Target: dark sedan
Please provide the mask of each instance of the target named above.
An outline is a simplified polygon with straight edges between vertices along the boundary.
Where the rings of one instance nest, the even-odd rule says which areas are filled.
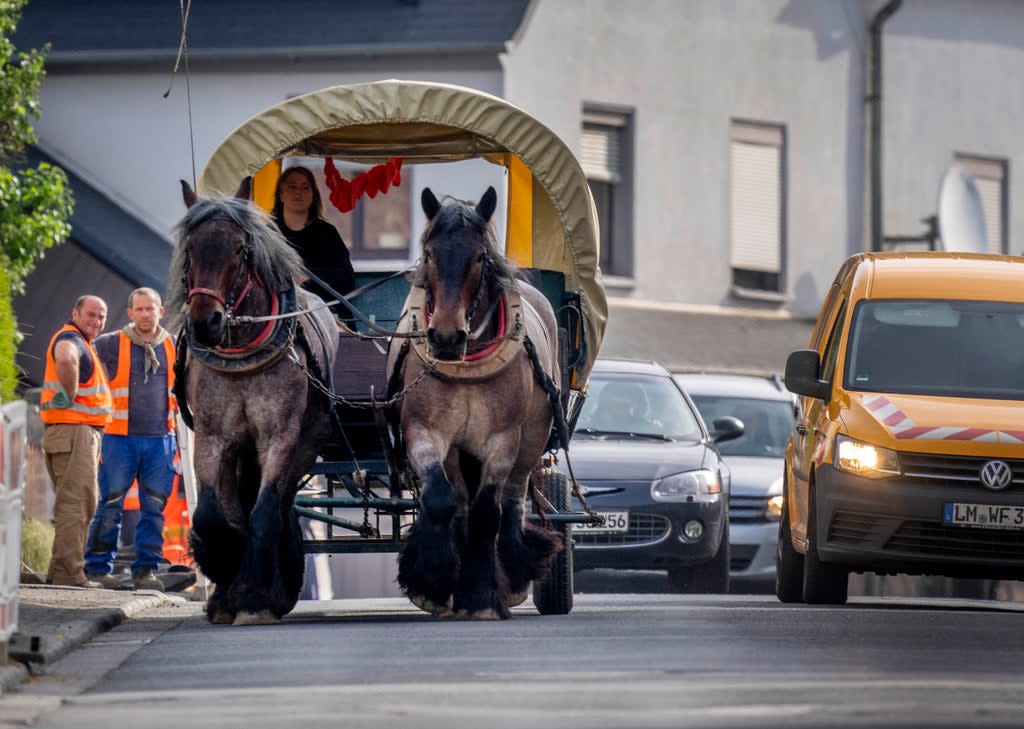
[[[589,507],[606,517],[603,526],[573,525],[576,569],[600,568],[667,571],[670,589],[683,592],[727,592],[729,573],[728,496],[730,476],[714,443],[742,435],[742,424],[730,417],[715,422],[716,430],[709,434],[692,403],[673,380],[669,372],[656,363],[598,359],[591,374],[588,397],[577,422],[570,451],[574,471]]]

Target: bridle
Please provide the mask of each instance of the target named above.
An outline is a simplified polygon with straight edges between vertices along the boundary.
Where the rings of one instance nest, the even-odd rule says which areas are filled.
[[[196,295],[203,295],[208,296],[219,302],[225,309],[227,319],[230,321],[238,307],[253,289],[254,285],[262,288],[264,284],[253,267],[254,255],[248,240],[237,253],[242,260],[226,296],[218,290],[202,287],[192,286],[188,276],[188,271],[190,264],[190,258],[187,252],[184,259],[183,283],[186,290],[186,302],[191,302],[192,297]],[[245,284],[241,285],[244,276]]]
[[[208,296],[219,302],[225,308],[225,333],[231,332],[232,327],[241,326],[249,322],[238,321],[235,313],[250,292],[257,288],[265,289],[266,287],[254,266],[254,252],[248,239],[236,254],[242,259],[226,297],[221,291],[204,287],[192,286],[188,278],[190,260],[187,251],[185,256],[183,276],[183,285],[187,292],[185,302],[190,302],[195,295]],[[271,309],[270,314],[271,318],[257,335],[249,342],[236,346],[215,345],[214,350],[225,355],[244,355],[263,346],[275,329],[275,320],[279,311],[278,295],[269,295]],[[199,346],[192,342],[193,347]]]
[[[472,332],[471,323],[486,295],[488,277],[492,263],[491,256],[485,252],[477,289],[470,304],[466,309],[464,330],[469,340],[474,340],[479,338],[497,307],[500,300],[500,296],[495,297],[477,330]],[[426,313],[429,326],[429,319],[433,313],[434,305],[432,290],[428,285],[425,289],[426,299]]]

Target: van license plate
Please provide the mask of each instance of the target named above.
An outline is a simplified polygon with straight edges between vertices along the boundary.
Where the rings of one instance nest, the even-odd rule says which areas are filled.
[[[1024,506],[993,505],[950,502],[945,504],[944,513],[944,524],[955,526],[969,526],[999,529],[1024,529]]]
[[[605,518],[604,524],[599,526],[586,523],[573,523],[573,533],[580,534],[621,533],[628,531],[628,511],[623,511],[605,512],[596,512]]]

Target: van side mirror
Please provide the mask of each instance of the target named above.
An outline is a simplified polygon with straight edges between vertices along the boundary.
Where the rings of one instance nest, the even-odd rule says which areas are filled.
[[[791,352],[787,359],[784,380],[786,386],[788,390],[798,395],[808,396],[827,401],[831,395],[831,383],[819,379],[820,363],[820,357],[817,351],[809,349],[802,349]]]
[[[736,439],[742,436],[745,431],[745,425],[737,418],[730,416],[724,416],[714,420],[712,424],[714,428],[709,435],[714,443],[719,443]]]

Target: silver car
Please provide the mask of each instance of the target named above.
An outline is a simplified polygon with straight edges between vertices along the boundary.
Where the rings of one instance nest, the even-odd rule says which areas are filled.
[[[775,581],[775,554],[782,497],[782,480],[785,448],[794,423],[794,401],[779,378],[724,374],[674,374],[675,381],[688,393],[707,424],[723,416],[734,416],[744,423],[745,433],[740,438],[719,444],[719,449],[732,474],[729,502],[730,546],[730,584],[733,589],[771,590]]]

